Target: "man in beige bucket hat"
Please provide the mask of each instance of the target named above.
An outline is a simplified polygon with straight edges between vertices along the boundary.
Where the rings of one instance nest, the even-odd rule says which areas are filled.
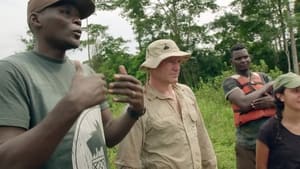
[[[129,133],[119,145],[116,162],[117,168],[161,168],[184,169],[216,169],[217,165],[216,158],[212,144],[203,121],[201,113],[198,107],[195,95],[189,87],[183,84],[178,83],[178,77],[180,73],[180,69],[181,63],[190,57],[190,53],[181,51],[173,40],[166,39],[162,39],[153,42],[149,45],[146,51],[146,60],[141,64],[141,68],[149,73],[149,80],[145,87],[145,99],[146,114],[137,121]]]
[[[92,69],[77,62],[70,60],[66,55],[66,50],[79,47],[82,30],[80,21],[92,14],[96,8],[92,0],[29,0],[28,5],[28,24],[35,38],[34,51],[19,53],[0,60],[0,76],[2,81],[0,85],[0,169],[105,169],[109,168],[106,146],[112,147],[120,141],[127,133],[136,121],[138,117],[144,114],[143,87],[137,79],[127,74],[124,67],[120,66],[120,73],[115,75],[116,81],[110,84],[107,92],[106,83],[103,75],[94,73]],[[106,93],[126,96],[116,99],[117,102],[128,103],[128,111],[116,120],[113,119],[106,97]]]

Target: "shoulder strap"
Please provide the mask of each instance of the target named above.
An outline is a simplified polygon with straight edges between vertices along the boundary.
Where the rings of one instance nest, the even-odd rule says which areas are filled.
[[[262,82],[262,78],[259,73],[255,72],[251,72],[250,79],[249,79],[245,77],[243,77],[240,75],[236,74],[231,76],[231,78],[235,79],[240,85],[240,87],[249,86],[257,84],[265,84]],[[241,82],[242,78],[244,79],[248,79],[243,81],[242,80]],[[255,81],[251,80],[252,79],[256,80]]]
[[[264,84],[270,81],[269,76],[264,73],[260,72],[258,72],[259,75],[261,79]]]
[[[241,75],[235,74],[229,77],[233,79],[237,82],[238,87],[241,88],[243,87],[239,81],[238,79],[239,79]]]
[[[237,74],[233,75],[232,74],[231,78],[236,79],[237,79],[241,76]]]

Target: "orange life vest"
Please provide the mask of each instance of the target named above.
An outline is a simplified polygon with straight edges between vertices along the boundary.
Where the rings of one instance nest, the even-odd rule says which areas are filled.
[[[234,112],[234,122],[236,127],[237,127],[248,122],[259,119],[263,117],[270,117],[274,115],[276,111],[275,108],[262,109],[256,110],[252,110],[246,113],[241,113],[240,111],[240,107],[232,103],[231,104],[232,108]],[[230,76],[233,78],[237,80],[241,87],[241,88],[246,95],[250,93],[263,87],[264,85],[264,83],[261,78],[259,74],[255,72],[252,72],[250,77],[251,81],[250,82],[249,78],[240,75],[236,75]]]

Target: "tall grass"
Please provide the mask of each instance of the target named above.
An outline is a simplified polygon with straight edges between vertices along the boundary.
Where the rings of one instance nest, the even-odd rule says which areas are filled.
[[[210,83],[206,84],[201,84],[199,89],[195,91],[195,93],[198,103],[201,112],[207,129],[213,144],[215,152],[217,156],[218,166],[219,169],[232,169],[236,168],[235,161],[236,161],[235,156],[234,148],[235,144],[235,128],[233,124],[233,114],[229,104],[224,98],[224,95],[221,87],[217,88],[213,87],[213,84]]]

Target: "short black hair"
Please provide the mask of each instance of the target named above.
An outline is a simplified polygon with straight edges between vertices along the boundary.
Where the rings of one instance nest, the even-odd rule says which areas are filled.
[[[244,44],[240,43],[236,43],[238,44],[233,45],[230,50],[232,52],[238,50],[245,49],[246,48]]]
[[[231,55],[231,57],[233,52],[238,50],[245,49],[246,48],[244,44],[240,43],[236,43],[238,44],[233,45],[230,50]]]

